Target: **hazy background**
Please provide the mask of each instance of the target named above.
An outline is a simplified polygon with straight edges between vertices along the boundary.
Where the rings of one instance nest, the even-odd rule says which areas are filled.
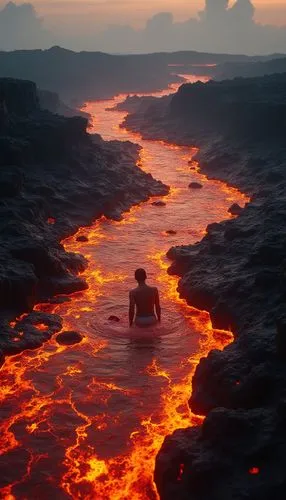
[[[53,45],[57,45],[76,50],[97,50],[115,53],[129,53],[182,50],[192,50],[233,53],[260,54],[279,52],[286,53],[286,1],[281,1],[257,0],[253,2],[246,0],[229,1],[225,0],[152,0],[65,0],[55,1],[34,0],[33,5],[0,1],[0,50],[10,50],[22,48],[47,48]]]

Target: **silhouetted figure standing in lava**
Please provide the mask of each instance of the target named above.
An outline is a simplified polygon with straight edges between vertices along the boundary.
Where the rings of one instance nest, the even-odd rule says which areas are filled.
[[[135,323],[137,326],[144,327],[151,326],[161,321],[161,309],[158,288],[149,286],[146,283],[147,275],[145,269],[137,269],[135,272],[135,279],[138,283],[137,287],[130,291],[129,296],[129,323],[131,328],[135,317]],[[136,310],[136,316],[135,313],[135,308]]]

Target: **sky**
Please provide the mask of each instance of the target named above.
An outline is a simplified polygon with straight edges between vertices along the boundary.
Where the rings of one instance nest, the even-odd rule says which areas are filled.
[[[275,0],[271,3],[267,0],[31,0],[17,0],[8,3],[0,0],[0,5],[5,3],[5,7],[0,8],[0,50],[47,48],[57,45],[74,50],[97,50],[113,53],[141,53],[160,51],[190,50],[235,53],[242,53],[252,55],[259,54],[286,53],[286,0]]]
[[[53,23],[57,23],[60,18],[76,23],[83,20],[104,26],[111,24],[130,24],[135,27],[141,27],[147,19],[151,17],[156,12],[169,11],[173,13],[176,20],[185,20],[197,14],[197,12],[203,9],[204,4],[204,0],[47,0],[33,0],[33,4],[36,8],[38,13]],[[286,0],[254,0],[254,4],[256,8],[256,20],[264,24],[286,25]]]

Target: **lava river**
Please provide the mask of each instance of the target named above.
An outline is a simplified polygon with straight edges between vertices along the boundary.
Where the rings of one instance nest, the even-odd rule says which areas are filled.
[[[172,245],[192,243],[201,239],[208,224],[230,217],[227,210],[234,201],[243,204],[248,200],[242,194],[221,182],[208,180],[197,168],[191,171],[188,164],[196,150],[153,141],[147,141],[119,127],[125,113],[106,110],[126,98],[122,95],[111,100],[88,103],[87,108],[94,118],[94,130],[106,139],[132,140],[142,145],[140,167],[172,187],[164,207],[153,206],[151,200],[132,208],[119,223],[102,218],[89,227],[81,228],[78,233],[62,242],[67,251],[80,252],[89,260],[89,266],[83,275],[90,286],[86,291],[73,294],[70,301],[58,305],[40,304],[34,309],[58,313],[64,320],[64,328],[78,331],[85,336],[82,343],[72,347],[59,346],[53,338],[39,349],[8,358],[1,370],[0,401],[1,405],[0,482],[0,498],[7,500],[20,499],[57,499],[152,500],[158,498],[153,479],[155,457],[165,437],[176,429],[201,424],[202,418],[191,414],[187,402],[190,396],[192,375],[201,357],[214,348],[222,349],[232,338],[231,333],[213,330],[208,314],[192,308],[180,299],[176,290],[178,279],[167,275],[168,262],[164,255]],[[133,274],[136,267],[146,267],[150,282],[159,287],[162,301],[162,324],[148,333],[128,328],[128,290],[134,286]],[[187,185],[192,181],[201,181],[204,189],[191,191]],[[111,314],[120,317],[120,323],[112,324],[107,319]],[[89,241],[79,243],[76,239],[80,235],[86,235]],[[177,232],[172,235],[166,234],[170,229]]]

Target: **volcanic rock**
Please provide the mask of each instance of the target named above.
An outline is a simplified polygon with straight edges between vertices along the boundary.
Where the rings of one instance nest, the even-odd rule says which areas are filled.
[[[86,236],[82,235],[83,236],[79,236],[75,239],[79,242],[88,242],[88,238]]]
[[[68,346],[74,345],[79,343],[83,340],[83,336],[77,332],[73,331],[66,331],[58,334],[56,337],[57,342],[61,345]]]
[[[62,319],[57,315],[33,311],[32,313],[25,315],[18,321],[13,321],[9,324],[5,316],[1,317],[0,324],[1,331],[0,344],[0,350],[3,354],[14,355],[26,349],[37,349],[47,340],[51,338],[54,333],[59,332],[62,328]]]
[[[169,192],[169,188],[134,166],[138,159],[139,147],[128,142],[124,143],[117,141],[105,142],[97,135],[90,136],[86,131],[88,121],[81,116],[66,118],[41,109],[37,87],[32,82],[3,78],[0,82],[0,94],[5,106],[0,107],[0,221],[1,237],[0,260],[0,291],[1,297],[0,314],[5,316],[7,311],[13,311],[15,317],[22,313],[31,311],[38,301],[48,302],[51,296],[73,293],[87,288],[87,284],[79,275],[87,266],[86,258],[74,253],[67,253],[59,241],[74,233],[82,226],[91,224],[95,219],[103,215],[117,218],[132,205],[148,200],[152,196],[164,196]],[[1,348],[4,353],[19,351],[29,345],[38,346],[47,333],[40,334],[30,325],[31,333],[30,340],[24,337],[11,342],[8,334],[1,337]]]
[[[154,206],[162,207],[166,206],[166,203],[160,200],[159,201],[155,201],[151,204]]]
[[[49,335],[57,332],[61,330],[62,326],[62,320],[59,316],[55,314],[51,314],[40,312],[33,311],[33,312],[27,315],[22,319],[16,323],[15,328],[16,332],[26,328],[32,326],[38,329],[40,324],[44,329],[40,327],[39,331],[46,331]]]
[[[166,234],[171,235],[176,235],[177,233],[177,231],[173,230],[168,230],[167,229]]]
[[[72,298],[68,296],[64,296],[60,295],[62,296],[56,296],[49,299],[49,303],[54,304],[61,304],[69,302],[71,302]]]
[[[276,342],[277,354],[279,358],[285,360],[286,358],[286,323],[285,319],[283,320],[279,319],[276,323]]]
[[[203,185],[197,182],[192,182],[189,184],[189,188],[194,189],[202,189],[203,187]]]
[[[241,215],[241,214],[243,210],[244,209],[237,204],[235,203],[229,208],[228,212],[233,215],[237,216]]]
[[[108,319],[108,321],[115,322],[120,322],[120,318],[114,315],[111,315]]]
[[[239,214],[238,218],[209,226],[206,235],[199,244],[170,249],[169,256],[174,261],[169,272],[180,275],[179,293],[189,304],[209,311],[214,328],[230,328],[234,333],[234,342],[222,351],[213,351],[199,363],[194,376],[190,406],[192,411],[206,417],[203,427],[177,431],[166,439],[157,458],[155,478],[161,499],[216,500],[238,499],[267,500],[273,496],[279,500],[283,500],[285,496],[284,456],[286,451],[286,441],[282,422],[286,415],[285,394],[286,379],[285,356],[286,239],[285,222],[286,176],[285,172],[286,74],[272,74],[259,78],[230,80],[205,84],[183,85],[171,100],[163,98],[142,113],[137,112],[126,118],[124,125],[140,133],[145,137],[191,146],[196,143],[200,148],[198,159],[201,170],[211,178],[223,180],[252,196],[245,209],[231,207],[234,214]]]
[[[286,436],[283,424],[283,410],[281,405],[274,411],[270,409],[256,409],[248,412],[243,410],[227,410],[223,408],[219,408],[211,412],[201,428],[193,428],[176,431],[171,437],[167,438],[156,461],[155,478],[160,497],[164,500],[171,500],[175,498],[186,500],[208,499],[213,500],[223,500],[249,498],[253,500],[269,500],[275,491],[275,499],[283,500],[285,493],[285,478],[283,470],[283,457],[286,450]]]

